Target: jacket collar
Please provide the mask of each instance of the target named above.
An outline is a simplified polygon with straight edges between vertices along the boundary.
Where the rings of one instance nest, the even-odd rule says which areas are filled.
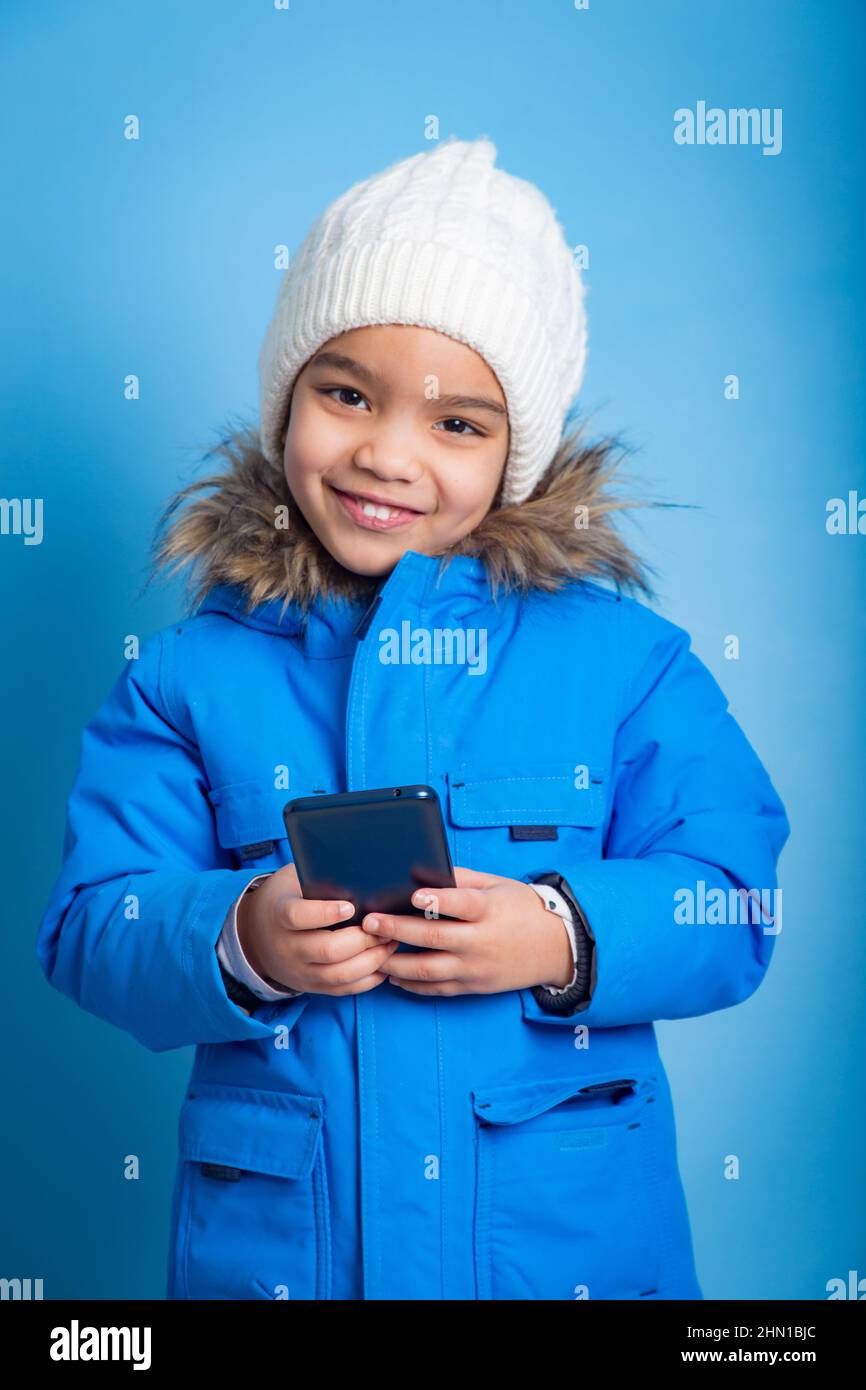
[[[376,599],[395,594],[407,617],[422,606],[434,625],[441,617],[452,623],[471,622],[473,615],[480,615],[489,627],[491,595],[488,573],[481,558],[455,555],[445,565],[437,558],[407,549],[388,575],[380,579],[371,593],[354,598],[320,594],[304,609],[297,601],[273,598],[260,603],[250,611],[243,590],[236,585],[218,584],[209,591],[197,610],[199,614],[219,613],[260,631],[303,640],[307,656],[329,658],[353,654],[365,622],[376,613]]]
[[[611,522],[613,511],[652,503],[611,496],[605,486],[615,470],[613,439],[588,446],[579,434],[565,436],[553,461],[531,496],[520,504],[502,507],[499,499],[474,531],[436,558],[408,550],[385,579],[358,575],[342,567],[320,542],[294,501],[282,470],[265,460],[257,432],[249,428],[227,436],[206,457],[221,456],[227,466],[186,486],[172,497],[159,518],[150,577],[187,568],[189,611],[221,612],[258,629],[289,635],[307,634],[310,649],[329,654],[354,644],[354,629],[378,591],[404,585],[406,599],[424,596],[456,619],[465,619],[503,592],[556,591],[569,581],[591,578],[614,581],[616,587],[652,593],[643,565]]]

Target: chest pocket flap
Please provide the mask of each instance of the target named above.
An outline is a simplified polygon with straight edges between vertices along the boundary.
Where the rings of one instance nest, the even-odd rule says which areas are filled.
[[[309,1176],[315,1158],[323,1123],[324,1102],[320,1097],[259,1090],[196,1081],[191,1084],[182,1108],[179,1123],[179,1150],[181,1158],[211,1165],[293,1179]]]
[[[558,825],[584,827],[597,827],[604,819],[606,804],[605,771],[599,762],[577,759],[573,761],[499,762],[494,764],[462,763],[448,777],[450,814],[455,825],[466,828],[511,825]]]
[[[266,777],[217,786],[208,792],[208,798],[214,810],[219,843],[227,849],[239,849],[273,842],[287,838],[282,815],[283,808],[295,793],[275,788],[272,778]]]

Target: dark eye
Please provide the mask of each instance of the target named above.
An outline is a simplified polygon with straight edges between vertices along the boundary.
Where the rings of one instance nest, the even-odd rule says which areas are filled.
[[[448,424],[455,424],[459,426],[463,426],[467,429],[472,431],[472,433],[482,436],[482,432],[468,422],[458,417],[451,417],[450,419],[439,423]],[[463,430],[459,431],[447,430],[446,432],[457,434],[458,438],[463,436]]]
[[[322,388],[319,393],[333,398],[333,392],[354,396],[363,401],[365,398],[353,388],[342,386],[329,388]],[[352,406],[352,402],[342,400],[339,403]]]

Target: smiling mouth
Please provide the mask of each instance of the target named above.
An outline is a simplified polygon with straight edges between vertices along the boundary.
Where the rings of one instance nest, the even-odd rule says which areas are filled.
[[[364,529],[376,531],[389,531],[409,524],[424,513],[417,510],[404,507],[396,507],[376,502],[356,494],[333,488],[346,514],[358,525]]]

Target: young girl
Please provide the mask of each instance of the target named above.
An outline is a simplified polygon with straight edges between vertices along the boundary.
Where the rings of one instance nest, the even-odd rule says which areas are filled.
[[[69,805],[64,863],[40,927],[38,957],[51,984],[155,1051],[197,1046],[180,1122],[167,1294],[170,1299],[700,1299],[668,1085],[652,1022],[720,1011],[752,995],[764,976],[781,923],[767,908],[789,823],[772,783],[687,634],[622,589],[649,591],[640,566],[609,521],[609,442],[591,448],[562,429],[585,368],[586,332],[581,281],[553,209],[535,186],[496,169],[492,143],[451,139],[347,190],[314,225],[286,274],[260,358],[261,425],[220,445],[228,468],[183,490],[167,507],[155,568],[190,566],[198,581],[190,616],[146,641],[85,731]],[[352,906],[302,899],[281,815],[291,797],[412,783],[430,784],[440,798],[458,885],[418,899],[418,915],[380,915],[335,931]]]

